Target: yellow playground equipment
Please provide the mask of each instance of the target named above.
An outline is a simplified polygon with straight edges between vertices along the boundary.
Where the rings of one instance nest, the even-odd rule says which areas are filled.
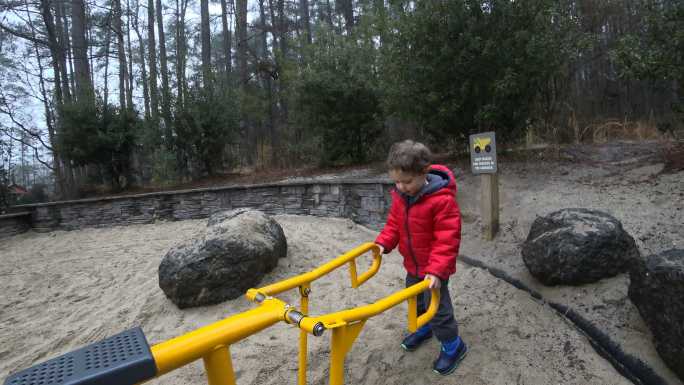
[[[490,145],[491,143],[491,138],[480,137],[476,137],[473,143],[473,148],[476,153],[480,153],[483,149],[487,152],[489,152],[491,147]]]
[[[346,355],[368,319],[389,309],[404,301],[408,301],[408,329],[412,332],[428,322],[436,313],[439,302],[439,290],[433,288],[429,307],[423,315],[417,315],[417,296],[428,290],[429,281],[423,281],[370,304],[319,316],[308,316],[309,297],[312,282],[345,264],[349,264],[351,287],[357,288],[377,273],[381,264],[380,248],[372,243],[366,243],[307,273],[257,289],[248,289],[246,297],[259,305],[255,309],[243,312],[177,337],[150,347],[141,329],[137,327],[13,374],[5,380],[5,385],[129,385],[141,383],[169,372],[201,358],[204,363],[209,385],[231,385],[236,383],[229,349],[230,345],[281,321],[297,326],[300,330],[298,385],[306,385],[307,357],[307,335],[321,336],[328,328],[332,331],[329,381],[330,385],[340,385],[344,383],[344,363]],[[273,295],[297,288],[301,297],[299,309],[278,299]],[[357,274],[356,258],[370,251],[374,260],[369,269],[361,275]]]

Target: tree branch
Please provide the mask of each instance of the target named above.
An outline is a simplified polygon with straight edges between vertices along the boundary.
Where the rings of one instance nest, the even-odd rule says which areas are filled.
[[[54,171],[54,167],[40,158],[40,154],[38,152],[38,148],[30,143],[27,142],[20,138],[17,138],[12,135],[11,134],[9,130],[5,129],[3,133],[12,140],[16,141],[32,149],[33,149],[35,157],[38,161],[49,169]]]
[[[0,29],[4,30],[10,34],[23,39],[45,46],[49,46],[48,42],[40,38],[34,37],[29,34],[16,30],[0,22]]]
[[[29,129],[23,124],[16,119],[5,97],[1,95],[0,100],[4,106],[4,109],[0,107],[0,112],[8,116],[14,124],[18,126],[22,131],[26,133],[40,142],[42,146],[50,151],[53,151],[53,148],[49,145],[45,143],[40,134],[41,133],[36,133]]]

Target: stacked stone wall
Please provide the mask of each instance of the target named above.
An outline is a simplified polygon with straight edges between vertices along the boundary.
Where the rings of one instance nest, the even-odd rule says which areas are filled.
[[[18,212],[7,214],[0,215],[0,238],[8,237],[25,232],[30,228],[30,224],[31,212]]]
[[[36,231],[71,230],[93,227],[123,226],[132,224],[151,223],[160,220],[179,220],[205,218],[217,211],[239,208],[252,208],[271,214],[291,214],[349,218],[359,223],[378,230],[383,224],[390,204],[389,190],[392,186],[389,182],[381,180],[361,181],[330,181],[301,183],[285,183],[207,188],[88,199],[16,206],[11,209],[24,214],[12,219],[0,220],[0,237],[13,235],[32,228]]]

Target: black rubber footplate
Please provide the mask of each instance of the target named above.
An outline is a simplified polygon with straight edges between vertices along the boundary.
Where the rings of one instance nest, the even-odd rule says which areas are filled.
[[[146,339],[141,329],[137,327],[126,331],[76,350],[21,371],[12,375],[6,379],[4,385],[133,385],[152,378],[156,375],[156,366]]]

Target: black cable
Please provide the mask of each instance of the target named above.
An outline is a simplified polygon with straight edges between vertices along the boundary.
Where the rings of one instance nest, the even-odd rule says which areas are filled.
[[[512,277],[500,269],[488,266],[482,261],[459,254],[458,259],[466,264],[486,270],[495,277],[500,279],[523,291],[527,292],[534,298],[547,304],[561,316],[569,320],[584,334],[595,351],[604,358],[621,374],[636,385],[667,385],[667,382],[642,360],[624,352],[620,346],[601,330],[570,307],[562,304],[546,301],[541,294],[531,289],[519,280]]]

